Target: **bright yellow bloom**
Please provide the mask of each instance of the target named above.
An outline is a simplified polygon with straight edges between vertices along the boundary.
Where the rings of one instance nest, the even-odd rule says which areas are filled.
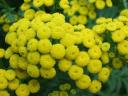
[[[45,78],[46,79],[50,79],[54,78],[56,74],[56,70],[53,68],[47,69],[41,68],[40,71],[41,77]]]
[[[72,64],[72,61],[71,61],[67,59],[61,59],[58,64],[59,69],[64,72],[68,71]]]
[[[76,86],[81,89],[86,89],[90,86],[91,82],[91,80],[89,76],[87,75],[83,75],[80,79],[76,81]]]
[[[39,81],[38,81],[34,79],[33,79],[29,81],[28,84],[29,89],[31,93],[37,93],[40,89],[40,85]]]
[[[28,85],[24,84],[20,84],[18,88],[17,88],[15,92],[17,96],[29,96],[30,92]]]
[[[65,55],[65,47],[61,44],[54,44],[52,47],[50,52],[52,56],[56,59],[60,59],[64,57]],[[59,50],[59,51],[58,52],[58,50]]]
[[[87,66],[88,71],[91,73],[96,73],[100,72],[100,71],[102,68],[102,62],[100,60],[96,59],[91,59],[93,60],[90,60],[89,64]]]
[[[42,67],[43,68],[50,69],[54,66],[56,62],[53,58],[54,57],[52,57],[48,54],[46,55],[42,55],[40,59],[40,64]]]
[[[27,71],[28,75],[29,75],[34,78],[38,78],[40,75],[38,66],[34,65],[30,65],[30,63],[27,68]]]
[[[90,92],[92,93],[96,93],[100,91],[102,86],[101,82],[97,80],[93,80],[90,86],[89,87]]]
[[[80,79],[83,74],[83,69],[80,67],[76,65],[72,65],[69,70],[68,72],[69,76],[72,80],[76,80]]]

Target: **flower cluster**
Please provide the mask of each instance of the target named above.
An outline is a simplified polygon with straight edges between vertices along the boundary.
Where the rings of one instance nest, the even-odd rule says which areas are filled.
[[[55,7],[54,6],[59,8],[63,10],[61,12],[65,14],[69,17],[69,22],[73,25],[82,24],[86,24],[89,18],[90,19],[94,20],[95,19],[97,15],[96,13],[96,9],[103,9],[107,6],[108,7],[112,7],[113,5],[112,1],[110,0],[60,0],[56,1],[52,0],[24,0],[24,2],[21,6],[21,10],[24,11],[28,10],[29,9],[34,7],[36,9],[45,9],[44,5],[45,6],[47,7],[45,8],[49,7],[47,8],[51,7]]]
[[[22,95],[27,96],[29,96],[30,93],[37,93],[39,91],[40,87],[40,85],[38,81],[34,79],[31,80],[27,83],[29,84],[22,83],[20,79],[16,77],[18,73],[16,73],[16,71],[12,69],[4,70],[5,69],[0,69],[0,96],[10,96],[10,94],[8,90],[15,91],[16,95],[19,96],[24,96]]]
[[[23,18],[18,21],[10,26],[9,31],[5,37],[5,41],[9,46],[5,51],[1,49],[1,57],[4,57],[3,56],[7,59],[9,59],[9,65],[13,70],[16,74],[16,77],[20,80],[24,80],[28,78],[29,77],[33,78],[37,78],[37,79],[41,77],[44,79],[53,79],[56,75],[58,71],[57,70],[68,74],[69,78],[74,81],[77,87],[81,89],[88,89],[91,93],[95,93],[99,92],[102,87],[102,82],[104,83],[109,79],[110,73],[110,68],[105,65],[109,63],[109,55],[106,53],[109,51],[110,47],[111,46],[109,42],[104,41],[100,33],[95,30],[94,29],[96,25],[95,25],[93,29],[89,29],[82,25],[76,25],[74,26],[69,23],[65,22],[65,18],[62,14],[58,13],[50,14],[42,12],[44,11],[39,11],[35,12],[33,9],[29,9],[28,12],[25,13]],[[21,86],[18,87],[15,92],[18,96],[29,96],[30,92],[35,94],[35,91],[27,90],[30,88],[27,88],[29,84],[28,85],[21,82]],[[35,88],[37,88],[36,93],[37,91],[38,93],[40,86],[37,80],[37,83],[34,83]],[[95,74],[97,74],[98,78],[95,78]],[[21,92],[22,88],[25,91]],[[32,13],[33,14],[28,14],[29,12]]]

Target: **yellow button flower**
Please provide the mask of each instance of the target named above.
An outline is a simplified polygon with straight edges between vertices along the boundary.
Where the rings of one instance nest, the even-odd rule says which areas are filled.
[[[39,81],[38,81],[34,79],[33,79],[29,81],[28,84],[29,89],[31,93],[37,93],[40,89],[40,85]]]
[[[116,30],[118,31],[114,31],[112,34],[112,40],[115,42],[119,42],[125,39],[125,35],[126,36],[124,32],[121,31],[123,30]]]
[[[19,83],[20,83],[19,79],[15,79],[11,81],[10,81],[8,85],[8,88],[11,90],[15,90],[19,87]]]
[[[28,85],[24,84],[20,84],[18,88],[17,88],[15,92],[17,96],[29,96],[30,92]]]
[[[94,46],[88,50],[88,53],[91,58],[95,59],[99,59],[100,58],[102,54],[101,50],[99,46],[96,45]]]
[[[67,47],[66,52],[66,58],[70,59],[71,60],[75,59],[78,55],[79,53],[79,48],[78,47],[74,45],[75,46],[71,46]]]
[[[61,59],[58,64],[59,69],[64,72],[68,71],[72,64],[72,61],[71,61],[67,59]]]
[[[40,59],[40,64],[43,68],[50,69],[51,68],[55,65],[56,61],[49,55],[42,55]]]
[[[42,6],[44,4],[44,0],[33,0],[33,6],[37,7],[37,8]]]
[[[50,5],[51,7],[54,3],[54,0],[44,0],[44,4],[49,7]]]
[[[27,49],[30,51],[36,51],[37,50],[38,40],[36,39],[30,39],[27,44]]]
[[[83,75],[80,79],[76,81],[76,86],[81,89],[86,89],[90,86],[91,82],[91,80],[89,76],[87,75]]]
[[[109,42],[105,42],[103,43],[102,43],[101,47],[102,51],[106,52],[109,51],[110,47],[110,43]]]
[[[10,57],[9,62],[10,66],[15,69],[15,68],[19,68],[18,67],[19,55],[18,54],[14,54]]]
[[[123,62],[118,58],[115,58],[112,60],[112,64],[115,69],[119,69],[123,66]]]
[[[41,28],[38,28],[37,33],[37,37],[40,39],[46,39],[50,37],[51,35],[51,31],[49,27],[45,25],[44,24],[42,28],[42,25]],[[39,27],[38,25],[37,27]]]
[[[82,51],[80,52],[79,53],[76,59],[75,60],[76,64],[80,66],[80,67],[84,67],[85,66],[89,63],[90,59],[90,58],[87,52]]]
[[[105,4],[104,0],[96,0],[95,5],[97,9],[104,9],[105,8]]]
[[[80,67],[76,65],[72,65],[69,70],[68,73],[70,78],[74,80],[76,80],[80,79],[83,74],[83,69]]]
[[[27,71],[28,75],[29,75],[34,78],[38,78],[40,76],[39,69],[36,65],[31,65],[29,64],[27,68]]]
[[[7,88],[8,84],[8,82],[6,78],[4,77],[0,77],[0,89],[2,90],[6,88]]]
[[[98,73],[102,68],[102,62],[100,60],[96,59],[92,60],[94,59],[90,60],[89,64],[87,66],[88,71],[91,73]]]
[[[89,87],[90,92],[92,93],[96,93],[100,91],[102,86],[101,82],[97,80],[93,80],[90,86]]]
[[[102,70],[98,73],[98,77],[100,81],[105,82],[109,79],[110,73],[110,69],[106,67],[102,68]]]
[[[11,69],[8,69],[5,74],[5,77],[8,78],[6,79],[10,81],[14,79],[15,79],[16,75],[15,71]]]
[[[56,70],[53,68],[47,69],[41,68],[40,71],[41,77],[45,78],[46,79],[50,79],[54,78],[56,74]]]
[[[52,56],[56,59],[60,59],[64,57],[65,55],[65,47],[61,44],[54,44],[52,47],[50,52]],[[59,52],[58,50],[59,48]]]
[[[117,48],[120,54],[124,54],[122,55],[128,54],[128,50],[127,52],[128,48],[128,41],[126,40],[121,41],[119,44],[118,42]]]
[[[38,51],[41,53],[49,53],[52,47],[52,44],[49,39],[43,39],[39,41],[38,44]]]
[[[30,64],[38,64],[40,60],[40,56],[39,52],[35,51],[37,52],[29,52],[27,56],[27,59]]]
[[[10,93],[8,91],[4,90],[0,90],[0,96],[10,96]]]
[[[32,20],[33,19],[35,14],[35,10],[31,9],[29,9],[25,11],[24,14],[24,18],[26,18],[30,20]]]

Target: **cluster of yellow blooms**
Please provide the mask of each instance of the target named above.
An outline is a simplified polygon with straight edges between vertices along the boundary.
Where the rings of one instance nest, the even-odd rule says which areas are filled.
[[[107,6],[108,7],[112,7],[112,5],[113,5],[111,0],[70,0],[72,1],[68,0],[59,0],[56,2],[53,0],[24,0],[24,2],[21,6],[21,10],[23,11],[28,10],[28,9],[33,7],[34,6],[36,8],[41,8],[43,6],[49,7],[54,6],[54,3],[58,3],[59,7],[63,9],[63,13],[70,17],[69,20],[69,21],[72,25],[81,24],[86,24],[88,19],[88,18],[93,19],[97,18],[96,17],[96,9],[104,9],[105,7],[105,3]]]
[[[49,93],[48,96],[70,96],[70,94],[75,94],[76,92],[76,90],[75,89],[71,89],[71,85],[67,83],[59,85],[59,90],[55,91]]]
[[[100,90],[102,86],[102,82],[106,82],[109,78],[110,74],[110,69],[107,67],[105,67],[105,64],[109,63],[109,58],[107,54],[110,48],[110,44],[108,42],[104,42],[98,31],[87,28],[83,25],[77,25],[73,26],[69,23],[65,23],[65,18],[62,14],[58,13],[50,14],[42,12],[44,11],[39,11],[35,12],[33,9],[29,9],[24,15],[24,18],[21,19],[17,22],[11,25],[7,34],[5,38],[5,41],[9,46],[5,52],[2,48],[0,52],[1,57],[4,57],[3,56],[7,59],[9,59],[10,68],[12,68],[14,72],[15,71],[17,79],[25,79],[28,77],[37,78],[41,77],[45,79],[51,79],[55,77],[57,68],[56,67],[62,72],[66,72],[69,76],[75,83],[78,88],[83,89],[88,89],[92,93],[96,93]],[[23,96],[23,95],[27,96],[29,95],[29,91],[26,85],[21,86],[16,89],[16,94],[19,96]],[[94,79],[85,72],[84,71],[87,67],[87,71],[91,74],[97,74],[98,76],[98,80]],[[39,88],[39,83],[36,83],[35,86]],[[25,92],[21,92],[22,87],[23,87]],[[32,14],[28,14],[31,13],[32,11]],[[36,92],[39,91],[38,89]],[[83,48],[80,47],[83,46]]]
[[[110,35],[109,42],[110,43],[115,45],[115,51],[113,52],[109,52],[102,54],[103,60],[104,63],[107,59],[109,63],[110,59],[109,61],[108,58],[108,54],[111,59],[112,63],[112,64],[114,68],[119,69],[123,66],[124,62],[128,60],[128,38],[127,40],[128,36],[128,9],[124,9],[126,10],[121,11],[120,16],[119,16],[116,18],[115,19],[109,18],[100,17],[100,18],[96,20],[96,24],[97,23],[94,27],[93,25],[92,31],[93,30],[98,34],[99,34],[103,41],[106,41],[104,35],[104,34],[108,33]],[[111,45],[105,44],[104,43],[104,48],[105,46],[109,46]],[[111,46],[111,48],[114,47],[114,46]],[[106,50],[105,47],[104,50]],[[106,38],[108,38],[107,36]],[[111,38],[111,42],[110,40]],[[123,61],[122,59],[123,57]]]
[[[16,95],[19,96],[29,96],[30,93],[37,93],[40,89],[40,85],[38,81],[34,79],[32,79],[27,83],[29,84],[21,83],[21,80],[20,79],[16,77],[18,73],[16,73],[16,71],[12,69],[4,70],[5,69],[0,69],[0,96],[11,96],[8,90],[15,91]]]

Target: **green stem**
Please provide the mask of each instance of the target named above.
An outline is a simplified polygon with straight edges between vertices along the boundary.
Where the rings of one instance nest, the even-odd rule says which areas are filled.
[[[10,7],[6,1],[7,0],[1,0],[1,2],[4,8],[9,9]]]
[[[124,8],[128,8],[127,4],[127,0],[123,0],[123,2]]]

